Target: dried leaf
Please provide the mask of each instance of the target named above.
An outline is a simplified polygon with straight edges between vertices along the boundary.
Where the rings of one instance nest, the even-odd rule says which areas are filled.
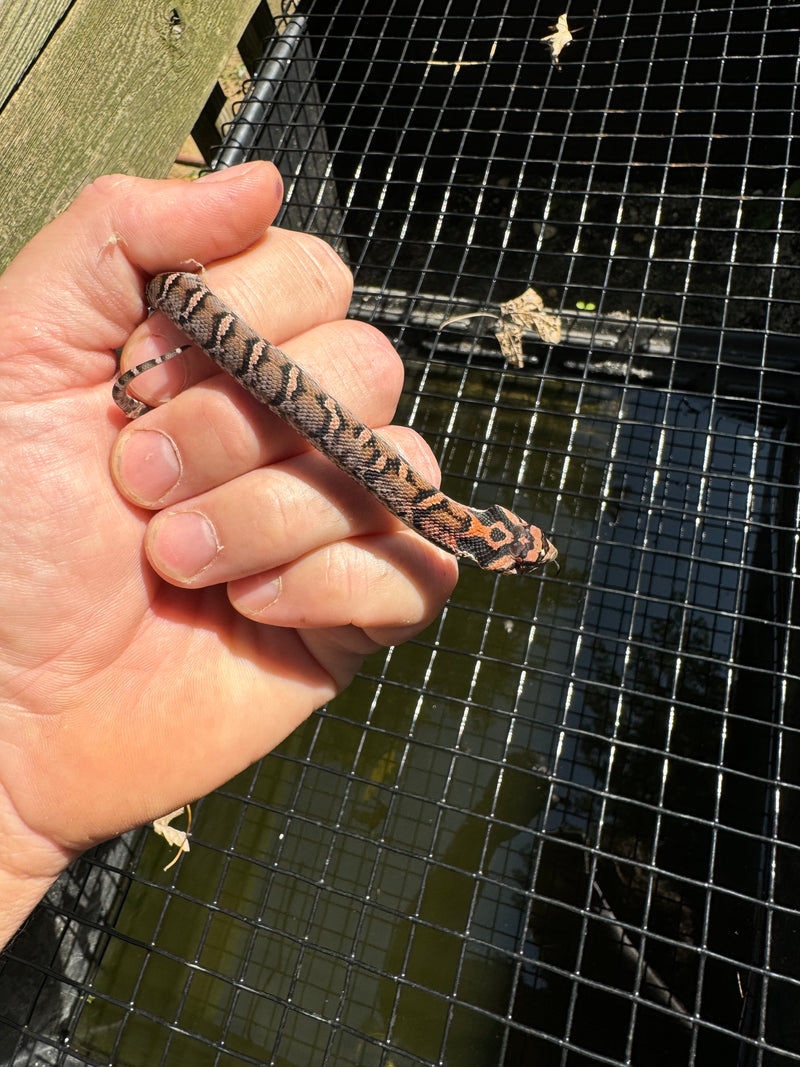
[[[177,848],[177,854],[163,870],[167,870],[176,863],[182,852],[190,851],[188,840],[189,832],[191,825],[191,807],[187,804],[188,819],[187,828],[184,832],[168,824],[184,812],[184,806],[154,821],[152,825],[155,832],[164,837],[170,846]]]
[[[438,329],[442,329],[453,323],[477,317],[492,317],[500,324],[494,328],[503,355],[516,367],[522,367],[524,363],[522,348],[523,333],[527,329],[534,329],[546,344],[558,344],[561,340],[561,321],[559,317],[546,312],[541,297],[534,289],[528,288],[517,297],[500,305],[500,313],[488,312],[473,312],[447,319]]]
[[[573,36],[568,26],[566,12],[558,17],[556,25],[549,27],[556,32],[541,38],[541,42],[549,47],[551,57],[553,64],[557,66],[559,63],[559,57],[564,48],[573,40]]]
[[[561,322],[559,317],[546,312],[541,297],[534,289],[529,288],[517,297],[500,305],[502,327],[495,330],[502,351],[513,364],[519,367],[523,366],[522,347],[522,334],[525,329],[534,329],[546,344],[558,344],[561,340]]]
[[[524,366],[524,360],[522,350],[522,329],[512,323],[505,322],[500,326],[494,329],[503,355],[510,361],[512,365],[520,368]]]

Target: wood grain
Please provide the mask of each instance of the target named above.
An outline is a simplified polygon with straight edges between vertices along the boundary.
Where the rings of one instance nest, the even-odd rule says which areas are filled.
[[[103,173],[122,172],[148,177],[165,176],[258,3],[252,0],[76,0],[71,6],[54,0],[3,0],[0,27],[0,65],[7,88],[0,113],[3,195],[0,201],[0,269],[49,220],[65,208],[84,186]]]

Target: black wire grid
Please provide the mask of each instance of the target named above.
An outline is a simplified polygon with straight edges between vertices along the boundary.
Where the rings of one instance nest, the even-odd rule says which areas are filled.
[[[569,3],[570,42],[555,65],[541,41],[562,10],[529,0],[383,2],[318,0],[283,18],[217,163],[274,157],[287,181],[285,224],[323,234],[349,260],[357,280],[352,312],[388,332],[406,360],[408,385],[400,417],[423,433],[439,455],[451,494],[481,507],[499,500],[551,532],[562,556],[560,576],[500,580],[468,566],[443,616],[416,641],[373,658],[348,692],[296,732],[279,751],[197,805],[191,853],[165,875],[166,847],[151,833],[117,842],[78,863],[6,954],[0,976],[0,1046],[9,1064],[382,1065],[782,1064],[800,1061],[800,921],[796,576],[798,496],[797,374],[800,141],[795,135],[800,9],[793,3],[676,4],[607,0]],[[530,286],[562,325],[559,345],[526,331],[521,368],[502,356],[491,316]]]

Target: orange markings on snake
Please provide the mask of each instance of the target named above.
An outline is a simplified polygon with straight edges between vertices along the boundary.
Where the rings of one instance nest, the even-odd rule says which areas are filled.
[[[414,470],[393,446],[355,417],[285,353],[258,335],[196,276],[188,273],[169,273],[156,276],[147,287],[147,302],[170,319],[223,370],[294,429],[337,466],[363,486],[393,514],[425,538],[458,557],[469,559],[485,570],[520,574],[538,571],[557,558],[557,550],[538,527],[529,524],[498,504],[483,510],[471,509],[444,494]],[[131,379],[175,356],[182,348],[147,361],[120,376],[113,385],[113,399],[128,417],[135,418],[150,409],[126,393]]]

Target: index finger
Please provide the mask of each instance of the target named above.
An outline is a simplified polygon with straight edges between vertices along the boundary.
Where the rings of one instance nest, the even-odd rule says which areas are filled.
[[[312,235],[271,227],[264,235],[241,254],[211,265],[201,273],[206,284],[249,323],[257,332],[277,345],[323,324],[343,319],[347,313],[352,292],[352,276],[343,262],[326,243]],[[131,387],[130,391],[149,405],[161,404],[187,387],[216,373],[211,363],[195,349],[189,349],[181,355],[146,372]],[[187,343],[183,333],[160,312],[156,312],[135,330],[122,350],[121,367],[126,370]]]

